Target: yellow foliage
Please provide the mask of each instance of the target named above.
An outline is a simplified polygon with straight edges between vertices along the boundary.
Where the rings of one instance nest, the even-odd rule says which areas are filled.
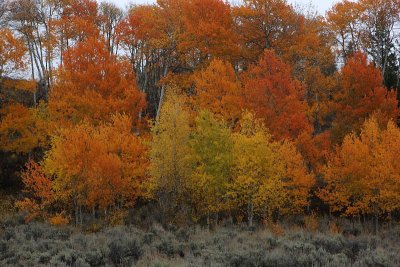
[[[124,223],[125,218],[128,216],[128,211],[126,210],[115,210],[117,211],[113,211],[111,215],[109,216],[108,221],[108,225],[110,226],[114,226],[123,225]]]
[[[329,225],[329,229],[330,233],[335,234],[339,234],[341,233],[341,229],[340,228],[336,222],[330,222]]]
[[[210,213],[217,213],[225,209],[225,198],[224,200],[227,185],[231,176],[232,158],[232,152],[233,144],[229,130],[223,121],[218,121],[210,111],[201,111],[197,117],[195,127],[190,142],[191,154],[194,168],[190,183],[191,191],[191,196],[197,211],[201,215],[205,215],[210,216]]]
[[[298,213],[308,204],[309,192],[314,183],[314,178],[305,168],[303,159],[296,149],[294,145],[286,141],[280,142],[273,141],[271,136],[260,121],[254,118],[253,114],[245,112],[240,123],[241,131],[238,133],[233,134],[234,146],[233,152],[234,154],[233,181],[228,192],[228,196],[232,201],[232,206],[239,206],[249,205],[250,210],[254,205],[254,210],[265,217],[270,218],[275,210],[281,213]]]
[[[66,215],[62,213],[58,213],[48,218],[48,220],[51,225],[60,226],[65,226],[65,225],[69,224],[69,218],[65,216]]]
[[[184,109],[184,104],[181,98],[173,92],[174,88],[168,88],[167,95],[162,107],[158,121],[156,121],[151,130],[152,135],[152,139],[150,143],[150,173],[151,177],[146,186],[149,198],[156,198],[159,200],[163,210],[172,209],[175,211],[183,209],[183,205],[188,201],[189,184],[192,168],[191,169],[190,149],[189,145],[190,129],[188,118],[188,114]]]
[[[309,231],[314,231],[314,232],[318,230],[319,228],[319,221],[317,216],[314,213],[310,215],[304,217],[304,227]]]
[[[283,236],[285,235],[285,231],[283,227],[280,224],[276,223],[272,223],[268,224],[268,229],[276,236]]]

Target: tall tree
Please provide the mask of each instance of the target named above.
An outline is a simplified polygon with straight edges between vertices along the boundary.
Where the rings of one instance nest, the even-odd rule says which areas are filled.
[[[230,132],[228,128],[223,121],[218,121],[210,111],[203,110],[197,116],[195,122],[195,128],[190,141],[191,152],[194,168],[192,180],[191,184],[192,190],[191,194],[197,210],[198,216],[207,216],[207,224],[210,228],[210,219],[211,215],[216,215],[215,223],[218,223],[218,213],[226,209],[225,195],[231,176],[231,169],[233,161],[232,155],[233,143],[231,139]]]
[[[163,104],[159,119],[155,125],[151,128],[152,140],[150,144],[150,172],[151,176],[150,183],[148,187],[152,197],[157,199],[164,217],[164,222],[171,222],[169,221],[181,222],[180,220],[187,219],[189,214],[189,207],[187,202],[190,198],[189,192],[190,188],[190,179],[192,170],[191,165],[189,141],[190,135],[190,131],[188,114],[184,109],[184,103],[180,96],[173,92],[173,87],[167,96],[166,100]]]
[[[57,123],[65,124],[78,123],[85,119],[93,123],[98,124],[105,121],[109,121],[114,113],[125,113],[131,116],[134,124],[138,125],[140,121],[140,116],[142,111],[145,106],[145,97],[137,88],[135,77],[131,66],[128,62],[118,60],[116,56],[110,54],[105,43],[100,39],[90,38],[83,42],[79,42],[76,46],[72,47],[65,53],[62,67],[60,68],[58,78],[50,97],[49,107],[51,112]]]
[[[378,216],[385,214],[390,214],[395,210],[399,208],[399,191],[400,183],[398,158],[398,154],[400,150],[399,142],[400,132],[399,128],[391,121],[385,126],[381,128],[376,118],[372,118],[365,121],[362,127],[360,135],[353,133],[346,136],[343,143],[332,157],[324,172],[324,179],[327,186],[320,191],[319,196],[328,204],[333,212],[339,212],[348,216],[374,215],[377,229]]]
[[[260,120],[255,119],[254,115],[248,112],[244,114],[240,123],[241,128],[240,132],[233,134],[234,147],[233,152],[234,157],[233,176],[233,180],[229,186],[227,195],[233,207],[246,208],[248,222],[250,226],[253,224],[253,216],[255,212],[265,219],[269,220],[273,219],[274,215],[301,213],[305,206],[309,205],[309,193],[315,182],[314,178],[308,171],[301,155],[297,150],[294,144],[287,141],[273,141],[271,136]]]
[[[99,7],[100,15],[99,13],[100,27],[100,32],[104,37],[107,44],[108,49],[111,54],[118,54],[118,46],[116,29],[118,24],[119,24],[123,17],[123,11],[118,7],[114,4],[106,2],[102,2]]]
[[[334,5],[327,13],[327,18],[330,30],[334,32],[335,36],[338,53],[344,62],[356,52],[362,49],[360,25],[361,27],[361,16],[362,12],[358,3],[346,0],[344,0]]]
[[[366,55],[357,52],[348,62],[341,71],[338,83],[338,89],[333,98],[333,108],[335,112],[335,119],[333,123],[332,136],[334,142],[341,142],[345,135],[353,131],[359,131],[365,119],[370,115],[374,113],[380,113],[377,118],[382,125],[386,124],[391,119],[396,120],[399,114],[398,107],[398,103],[395,91],[389,91],[383,86],[381,72],[372,63],[368,63]]]
[[[392,56],[399,55],[398,44],[397,40],[399,36],[397,28],[400,24],[400,5],[398,1],[394,0],[389,0],[385,1],[379,0],[361,0],[356,2],[345,1],[336,4],[328,13],[328,19],[331,29],[337,37],[337,42],[339,49],[339,53],[345,61],[357,51],[361,51],[369,56],[380,70],[386,86],[391,87],[398,86],[397,82],[392,81],[392,76],[398,76],[398,71],[390,65],[399,66],[397,60],[393,61]]]
[[[381,74],[385,82],[388,66],[389,57],[394,48],[395,40],[399,38],[398,31],[394,28],[400,25],[400,3],[396,0],[359,0],[360,8],[363,12],[361,19],[363,26],[361,30],[361,37],[363,41],[365,52],[371,56],[376,64],[381,69]]]
[[[26,43],[28,50],[31,63],[31,69],[32,79],[38,79],[45,90],[46,98],[53,80],[53,65],[55,58],[55,49],[57,41],[55,37],[55,22],[59,17],[61,11],[62,5],[60,1],[26,0],[11,0],[9,3],[9,19],[11,27],[22,35]]]
[[[291,77],[291,68],[275,55],[273,51],[267,50],[260,59],[257,65],[252,65],[247,71],[242,74],[241,78],[244,85],[245,105],[249,110],[253,110],[256,116],[264,120],[266,125],[270,130],[274,138],[279,140],[284,138],[295,139],[303,132],[312,132],[312,127],[307,117],[307,104],[304,99],[304,88],[299,82]]]
[[[67,212],[71,212],[77,223],[82,223],[82,212],[98,211],[104,214],[126,207],[131,207],[137,198],[142,195],[141,184],[145,180],[147,168],[146,148],[141,139],[132,132],[132,119],[125,115],[114,115],[109,123],[103,123],[98,126],[91,125],[88,121],[84,121],[74,127],[64,128],[58,131],[52,139],[51,148],[46,154],[43,165],[45,172],[49,177],[53,177],[52,186],[57,201],[64,204],[64,208]]]
[[[229,188],[227,195],[231,205],[235,209],[239,207],[245,209],[249,226],[253,226],[253,218],[255,212],[259,213],[264,206],[268,211],[273,210],[280,205],[284,195],[282,185],[278,178],[283,175],[284,169],[284,165],[275,152],[278,148],[277,143],[272,143],[272,137],[259,120],[255,119],[253,114],[249,113],[244,113],[240,123],[241,130],[233,135],[234,147],[233,151],[234,161],[233,172],[234,176]],[[269,203],[265,207],[262,200],[269,198]]]

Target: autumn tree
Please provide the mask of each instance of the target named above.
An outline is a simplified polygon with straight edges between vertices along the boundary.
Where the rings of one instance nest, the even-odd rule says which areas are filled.
[[[132,133],[132,119],[125,115],[113,115],[109,123],[103,123],[98,126],[93,126],[86,120],[74,127],[63,128],[53,137],[51,148],[46,154],[43,165],[46,174],[53,178],[52,185],[56,200],[62,203],[68,212],[72,212],[77,224],[82,222],[82,212],[99,212],[103,214],[131,206],[142,193],[141,185],[146,176],[147,163],[146,154],[146,148],[139,137]]]
[[[233,160],[232,155],[233,143],[231,139],[230,132],[228,128],[223,121],[218,121],[210,111],[203,110],[197,116],[195,122],[195,127],[190,142],[192,161],[194,167],[191,184],[191,198],[193,198],[196,209],[199,216],[207,216],[207,226],[210,227],[210,219],[213,214],[215,217],[215,223],[218,223],[218,214],[226,208],[225,194],[230,180]]]
[[[400,149],[399,143],[400,131],[393,121],[388,122],[387,127],[380,128],[377,118],[373,118],[366,120],[361,130],[361,134],[352,133],[346,136],[343,143],[332,157],[324,172],[324,179],[327,185],[319,192],[319,196],[329,205],[332,212],[338,212],[345,216],[350,216],[373,215],[375,218],[375,230],[377,230],[378,217],[381,215],[388,215],[399,208],[399,188],[400,186],[398,156]]]
[[[178,221],[185,218],[189,215],[187,199],[190,199],[189,191],[190,185],[189,180],[192,170],[191,164],[189,143],[190,135],[189,119],[187,111],[184,108],[184,103],[181,97],[174,92],[170,92],[167,97],[164,103],[158,120],[151,129],[152,139],[150,146],[150,171],[151,177],[149,187],[150,197],[157,199],[166,222],[173,220]],[[170,217],[172,214],[175,218]]]
[[[118,45],[117,34],[117,26],[121,21],[123,17],[123,11],[118,7],[114,4],[106,2],[102,2],[99,7],[100,15],[99,13],[100,27],[100,33],[104,36],[108,49],[111,54],[117,54],[119,49]]]
[[[240,123],[241,131],[233,135],[234,147],[233,152],[234,160],[234,164],[232,172],[234,175],[232,183],[229,186],[228,197],[233,207],[245,207],[247,216],[248,223],[251,227],[253,223],[254,210],[259,211],[260,205],[259,197],[263,196],[267,197],[271,197],[275,196],[274,200],[280,201],[283,198],[282,185],[279,181],[279,177],[283,174],[283,164],[274,152],[277,148],[277,144],[273,144],[271,136],[264,127],[261,122],[256,120],[253,114],[249,113],[245,113]],[[275,209],[272,205],[280,203],[273,203],[271,198],[269,209]],[[261,195],[260,192],[262,187],[266,188]],[[270,194],[274,191],[274,195]]]
[[[43,103],[35,107],[29,108],[24,106],[21,104],[13,104],[5,106],[0,112],[1,116],[0,127],[0,149],[3,151],[8,151],[27,154],[35,149],[47,147],[49,143],[49,134],[47,125],[49,121],[49,116],[46,108]]]
[[[361,20],[363,24],[361,31],[361,37],[366,53],[372,57],[375,63],[381,71],[381,75],[383,78],[386,85],[387,72],[389,69],[389,58],[392,53],[394,53],[396,42],[396,38],[398,41],[399,35],[396,28],[400,23],[400,3],[396,0],[389,0],[385,1],[379,0],[360,0],[359,3],[362,13]]]
[[[184,16],[183,21],[183,31],[178,40],[178,44],[177,48],[182,56],[181,61],[187,61],[185,65],[192,66],[201,65],[210,59],[215,57],[232,61],[237,59],[239,51],[231,13],[231,9],[228,2],[219,0],[190,0],[185,2],[182,9]]]
[[[0,34],[2,37],[0,41],[0,81],[6,75],[8,75],[15,71],[20,71],[25,67],[24,56],[26,52],[25,46],[22,40],[16,37],[10,29],[4,28],[0,28]]]
[[[158,6],[139,5],[130,7],[127,14],[120,22],[116,28],[118,45],[127,52],[127,55],[137,76],[137,82],[142,91],[146,93],[148,104],[147,110],[149,114],[155,115],[159,109],[159,101],[164,92],[164,88],[159,84],[160,78],[167,76],[172,60],[171,58],[174,53],[174,46],[169,37],[173,38],[175,34],[169,31],[166,24],[166,19]],[[175,24],[170,24],[171,31]]]
[[[9,23],[11,27],[23,37],[28,51],[29,58],[31,65],[31,78],[39,80],[45,90],[46,98],[53,81],[54,60],[56,59],[56,49],[57,40],[55,34],[55,21],[58,20],[62,7],[61,2],[57,1],[14,0],[10,0],[8,3],[9,17]]]
[[[280,142],[278,153],[281,161],[284,165],[284,174],[281,178],[285,192],[285,205],[279,209],[280,213],[284,215],[289,214],[301,214],[305,212],[304,208],[309,206],[311,193],[316,181],[313,173],[309,171],[306,165],[307,161],[299,151],[296,143],[285,140]]]
[[[216,57],[231,61],[238,60],[238,48],[229,4],[219,0],[189,0],[159,0],[155,6],[133,6],[130,10],[128,16],[118,25],[119,39],[122,46],[128,50],[129,56],[136,71],[141,89],[147,93],[150,104],[150,112],[158,116],[160,112],[166,87],[168,82],[176,84],[184,83],[183,87],[187,87],[186,79],[188,75],[195,70],[205,66],[211,60]]]
[[[284,0],[246,0],[243,5],[234,8],[232,12],[236,27],[236,30],[239,36],[239,42],[244,60],[245,65],[255,63],[263,53],[265,49],[273,49],[281,56],[283,51],[289,48],[296,42],[295,40],[300,31],[301,24],[303,23],[303,17],[295,12],[294,8]]]
[[[399,64],[396,59],[399,54],[398,45],[398,33],[397,28],[400,22],[400,5],[398,1],[394,0],[380,1],[382,0],[361,0],[356,2],[350,1],[345,1],[335,4],[329,12],[327,17],[331,30],[337,37],[337,42],[340,54],[346,62],[356,51],[361,51],[369,56],[380,70],[386,87],[399,87],[398,68]]]
[[[265,124],[270,130],[274,138],[279,140],[284,138],[293,139],[297,138],[301,132],[311,132],[312,128],[307,117],[307,104],[304,99],[304,88],[299,82],[291,77],[290,67],[275,55],[273,51],[267,50],[260,59],[257,65],[252,65],[247,71],[242,74],[241,78],[244,85],[245,107],[250,110],[253,110],[256,116],[264,120]]]
[[[51,94],[49,105],[50,111],[58,123],[66,125],[80,123],[84,118],[95,124],[102,122],[110,121],[114,113],[125,113],[133,118],[133,123],[138,124],[142,110],[145,106],[145,100],[144,95],[137,89],[135,77],[131,66],[128,62],[119,60],[114,56],[110,54],[105,43],[101,39],[89,38],[88,40],[79,43],[70,49],[65,53],[63,65],[60,69],[56,84]]]
[[[338,88],[334,95],[333,104],[333,108],[336,116],[333,123],[332,136],[335,143],[340,142],[344,136],[352,131],[359,131],[365,119],[375,112],[379,113],[378,121],[384,125],[391,119],[397,120],[398,112],[396,94],[394,91],[389,91],[383,86],[381,72],[372,63],[368,63],[366,56],[360,53],[356,53],[342,69],[339,77]]]
[[[244,113],[240,124],[241,128],[240,132],[233,134],[234,147],[233,152],[234,157],[233,176],[233,180],[229,187],[227,195],[230,200],[232,205],[236,207],[245,207],[249,225],[253,225],[253,215],[256,213],[266,220],[271,220],[275,214],[291,214],[301,212],[304,207],[309,204],[309,192],[314,184],[314,180],[313,176],[309,174],[302,158],[301,154],[297,152],[295,145],[285,141],[281,142],[273,141],[271,135],[260,121],[256,119],[251,113]]]
[[[334,44],[334,39],[323,17],[308,15],[302,15],[303,17],[299,26],[297,34],[293,38],[292,43],[282,49],[282,60],[291,67],[293,77],[301,82],[304,88],[304,99],[309,107],[307,111],[310,120],[314,127],[315,134],[321,134],[329,125],[329,118],[330,113],[329,106],[330,98],[334,83],[333,77],[336,70],[336,59],[335,54],[331,51]]]
[[[337,46],[337,52],[345,62],[350,57],[356,52],[360,50],[362,46],[361,41],[361,33],[360,28],[361,20],[361,15],[362,11],[360,9],[359,3],[351,1],[345,0],[334,5],[327,13],[327,18],[329,25],[330,29],[335,35],[336,42]]]
[[[214,113],[215,115],[224,119],[227,121],[230,127],[234,127],[240,117],[242,109],[244,105],[244,98],[242,88],[237,76],[231,64],[218,59],[216,59],[210,62],[208,67],[203,70],[194,73],[193,77],[195,89],[195,93],[193,97],[193,102],[194,108],[199,110],[203,109],[207,109]]]
[[[59,36],[59,44],[61,52],[61,61],[64,52],[67,50],[77,42],[81,42],[89,38],[99,36],[99,29],[96,25],[100,24],[100,19],[98,15],[99,8],[97,2],[93,0],[71,0],[63,3],[59,18],[54,22]]]
[[[25,195],[25,198],[17,202],[16,205],[19,209],[27,213],[26,221],[29,221],[36,218],[47,219],[51,210],[51,205],[54,204],[54,192],[52,188],[52,180],[45,174],[44,167],[30,159],[26,164],[26,168],[21,175],[23,183],[25,187],[24,191]]]

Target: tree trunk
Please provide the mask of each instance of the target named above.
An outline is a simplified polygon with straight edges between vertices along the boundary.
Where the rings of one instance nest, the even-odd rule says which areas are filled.
[[[157,110],[156,120],[157,122],[159,118],[162,105],[165,93],[165,85],[162,85],[160,96],[159,102]],[[163,77],[165,77],[167,75],[168,71],[168,63],[166,63],[164,70]]]
[[[82,205],[80,205],[79,208],[80,222],[80,223],[81,228],[83,224],[82,211]]]
[[[75,226],[77,227],[79,224],[79,213],[78,206],[77,204],[73,205],[75,206]]]
[[[375,213],[374,218],[374,232],[375,236],[377,234],[379,229],[378,230],[379,226],[379,217],[378,213]]]
[[[210,214],[208,210],[207,215],[207,229],[210,230]]]
[[[248,205],[248,225],[249,227],[253,227],[253,204],[251,201]]]

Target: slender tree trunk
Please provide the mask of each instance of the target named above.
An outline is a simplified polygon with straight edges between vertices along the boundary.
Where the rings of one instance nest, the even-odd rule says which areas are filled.
[[[28,49],[30,58],[31,66],[31,76],[32,80],[35,80],[34,63],[32,51],[31,45],[29,41],[28,42]]]
[[[254,203],[250,202],[248,204],[248,223],[249,227],[253,227],[253,204]]]
[[[160,97],[158,106],[157,111],[156,120],[158,121],[160,114],[162,104],[164,99],[165,91],[165,85],[162,85]],[[168,71],[168,63],[166,63],[164,70],[163,77],[165,77],[167,75]]]
[[[80,225],[82,228],[83,222],[82,209],[82,205],[80,205],[79,208],[80,221]]]
[[[210,213],[208,210],[207,215],[207,229],[210,230]]]
[[[379,226],[379,217],[378,213],[375,213],[374,218],[374,232],[375,236],[377,234],[379,229],[378,230]]]
[[[75,205],[75,226],[78,226],[79,224],[79,212],[77,203],[75,201],[74,207]]]
[[[400,82],[400,59],[399,57],[398,63],[399,69],[398,67],[397,77],[397,81],[396,85],[398,86],[396,86],[399,90]]]
[[[366,218],[365,214],[362,215],[363,219],[363,223],[362,224],[363,230],[365,233],[366,227]]]

